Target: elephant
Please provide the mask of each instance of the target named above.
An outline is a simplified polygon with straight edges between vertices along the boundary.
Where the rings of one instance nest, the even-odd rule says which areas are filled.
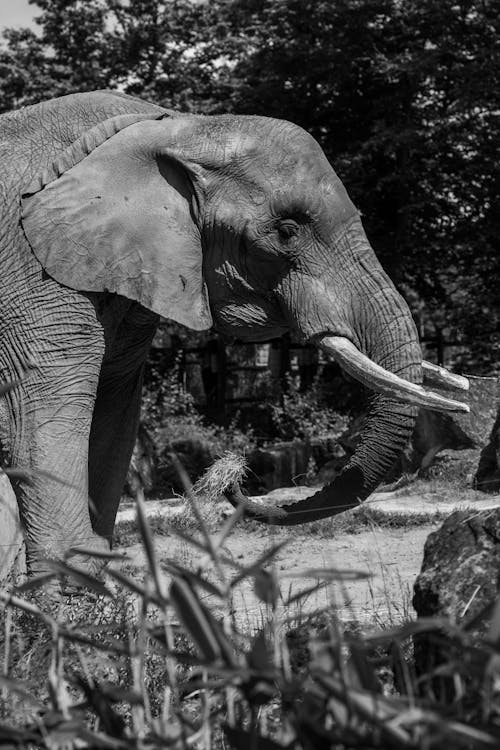
[[[117,510],[137,431],[142,380],[147,352],[161,316],[200,332],[214,327],[226,336],[256,343],[288,333],[325,349],[345,370],[374,390],[372,407],[359,447],[338,479],[311,500],[277,509],[274,523],[315,520],[362,501],[375,489],[411,434],[418,406],[447,410],[468,410],[466,405],[423,388],[423,372],[434,373],[423,363],[417,332],[408,307],[380,265],[366,237],[359,214],[318,143],[304,130],[291,122],[258,116],[184,114],[116,92],[99,91],[67,95],[0,116],[0,142],[2,150],[0,264],[2,291],[0,302],[0,383],[16,384],[0,401],[1,447],[5,465],[30,473],[31,481],[18,480],[15,489],[26,540],[26,562],[29,576],[46,575],[50,560],[62,558],[71,546],[82,551],[73,564],[92,571],[93,552],[109,552]]]

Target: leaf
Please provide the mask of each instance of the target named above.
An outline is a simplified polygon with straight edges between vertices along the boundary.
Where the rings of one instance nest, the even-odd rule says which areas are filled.
[[[73,556],[80,555],[92,557],[99,559],[120,561],[129,560],[129,558],[126,553],[121,553],[110,551],[100,551],[89,548],[71,547],[65,554],[65,559],[69,559]]]
[[[91,686],[82,675],[75,675],[74,681],[84,693],[89,706],[94,709],[96,715],[100,720],[105,731],[114,738],[120,739],[125,738],[125,720],[113,708],[109,697],[97,682]]]
[[[106,652],[110,651],[116,653],[130,655],[130,650],[128,644],[124,644],[123,641],[116,638],[111,639],[109,637],[102,641],[96,641],[78,631],[69,629],[61,629],[60,633],[67,641],[81,643],[85,645],[91,646],[99,650]]]
[[[59,484],[65,487],[73,489],[75,488],[75,484],[68,481],[59,476],[47,471],[38,468],[35,472],[30,469],[23,467],[6,467],[2,469],[8,477],[16,481],[22,481],[31,486],[34,484],[36,477],[43,477]]]
[[[273,653],[273,649],[264,629],[262,629],[254,638],[251,649],[247,656],[247,662],[249,667],[256,671],[264,671],[274,669]]]
[[[192,534],[188,534],[177,528],[173,527],[169,528],[169,530],[172,535],[176,536],[183,541],[208,555],[210,552],[206,545],[202,542],[195,538]],[[246,569],[243,565],[236,560],[228,556],[218,552],[218,560],[240,571],[244,572]]]
[[[378,631],[372,634],[368,633],[364,636],[365,640],[374,644],[382,644],[394,640],[403,640],[412,637],[416,634],[438,632],[436,633],[444,632],[458,637],[463,640],[464,635],[461,629],[454,625],[445,617],[420,617],[414,621],[401,626],[392,627],[382,631]]]
[[[242,519],[245,513],[245,508],[243,504],[239,504],[225,521],[219,534],[215,541],[215,549],[220,550],[225,541],[239,521]]]
[[[231,581],[230,588],[233,588],[241,581],[256,574],[269,560],[273,559],[282,548],[289,544],[289,540],[286,540],[273,546],[250,565],[243,567],[239,574]]]
[[[291,748],[294,744],[283,745],[279,744],[273,740],[242,729],[231,727],[225,724],[224,729],[224,733],[231,747],[235,750],[283,750],[287,748]]]
[[[190,634],[200,653],[208,663],[222,659],[229,664],[233,663],[232,649],[221,627],[206,608],[202,605],[196,593],[189,582],[179,576],[175,576],[170,586],[170,598],[182,624]]]
[[[261,569],[256,572],[254,579],[254,590],[258,598],[265,603],[275,608],[280,595],[280,591],[276,576],[274,571],[268,571],[264,569]]]
[[[142,586],[116,569],[107,569],[106,574],[117,581],[140,597],[143,598],[147,597],[147,592],[144,586]]]
[[[1,744],[14,743],[19,747],[27,747],[31,743],[36,743],[35,746],[38,746],[40,739],[39,735],[31,730],[14,728],[0,722],[0,740]]]
[[[47,560],[46,565],[59,575],[67,576],[82,586],[90,589],[96,592],[97,594],[111,598],[115,598],[115,594],[111,591],[99,580],[83,571],[73,567],[62,561],[58,560]]]
[[[342,569],[331,567],[323,568],[308,568],[296,571],[282,573],[281,577],[286,578],[318,578],[324,581],[342,581],[365,580],[371,578],[372,574],[365,571],[354,570],[350,569]]]
[[[56,572],[53,573],[41,574],[28,579],[28,580],[12,589],[13,593],[18,594],[42,587],[46,583],[52,580],[56,577]]]
[[[291,595],[283,604],[285,609],[292,604],[313,594],[329,585],[329,581],[321,581],[311,586],[301,590],[295,594]]]
[[[149,565],[149,570],[153,578],[158,598],[164,600],[160,571],[156,556],[153,539],[147,517],[143,490],[139,488],[136,493],[136,500],[137,518],[139,529]]]
[[[94,732],[81,725],[78,731],[78,737],[85,742],[89,748],[95,748],[111,750],[129,750],[130,746],[128,742],[113,738],[100,732]]]
[[[191,585],[196,584],[206,591],[211,595],[221,599],[225,599],[225,594],[220,589],[200,575],[191,571],[184,567],[179,565],[173,561],[168,560],[162,564],[162,568],[173,576],[180,576],[189,581]]]
[[[20,696],[25,702],[37,707],[41,707],[42,703],[36,698],[32,694],[28,689],[28,684],[22,681],[14,679],[4,675],[0,675],[0,688],[3,688],[10,692]]]

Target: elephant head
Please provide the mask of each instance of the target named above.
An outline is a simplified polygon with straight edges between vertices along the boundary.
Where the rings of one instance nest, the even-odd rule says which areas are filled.
[[[22,222],[27,239],[45,271],[63,285],[86,292],[112,292],[133,299],[154,312],[200,331],[214,325],[225,334],[257,342],[288,331],[327,350],[348,372],[376,391],[361,443],[346,468],[332,484],[308,500],[266,514],[266,519],[278,523],[308,522],[355,505],[374,490],[410,436],[418,405],[441,409],[468,408],[422,389],[422,360],[417,334],[409,309],[381,267],[365,235],[359,215],[317,142],[302,129],[288,122],[260,117],[171,115],[158,118],[121,115],[104,122],[87,132],[24,189]]]

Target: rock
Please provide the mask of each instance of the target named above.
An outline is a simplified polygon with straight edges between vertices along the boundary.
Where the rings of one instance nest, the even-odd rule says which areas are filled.
[[[426,541],[422,566],[414,586],[413,606],[419,617],[441,616],[447,618],[453,625],[468,626],[469,634],[476,638],[486,635],[489,625],[489,615],[483,611],[496,600],[499,588],[500,552],[500,508],[483,512],[457,511],[450,516],[438,530],[430,535]],[[416,672],[421,676],[452,658],[460,658],[462,647],[459,640],[451,637],[437,641],[435,634],[420,634],[414,638]],[[447,700],[452,699],[454,690],[452,678],[440,677],[432,681],[433,690]]]
[[[432,389],[451,398],[467,402],[470,407],[470,414],[456,413],[441,413],[426,409],[420,409],[411,440],[386,479],[390,482],[404,474],[413,474],[418,471],[427,471],[438,454],[445,450],[459,451],[482,448],[488,443],[488,437],[496,418],[500,392],[498,378],[468,376],[470,383],[470,392],[448,389],[434,388]],[[349,455],[354,452],[361,434],[363,417],[358,417],[351,425],[348,431],[341,436],[340,443]],[[500,431],[500,419],[498,425]]]
[[[139,427],[138,433],[127,475],[124,491],[128,496],[134,497],[137,489],[141,487],[146,495],[150,494],[156,486],[157,461],[155,444],[146,427],[141,423]]]
[[[419,617],[439,615],[448,617],[454,624],[461,624],[477,615],[484,607],[495,599],[498,589],[498,577],[500,569],[500,508],[474,514],[471,510],[454,512],[437,531],[429,535],[425,545],[422,567],[414,586],[413,605]]]
[[[481,449],[475,448],[474,449],[458,450],[442,450],[436,457],[427,472],[427,478],[431,480],[438,480],[441,482],[459,483],[462,487],[468,487],[472,488],[473,480],[477,465]]]
[[[479,490],[486,492],[497,493],[500,489],[500,407],[497,412],[495,420],[489,436],[489,440],[482,450],[474,479],[474,487]]]
[[[279,442],[264,448],[259,448],[251,452],[248,457],[248,481],[245,488],[254,493],[265,492],[278,488],[295,484],[302,484],[306,481],[311,455],[311,446],[304,441]]]
[[[17,573],[25,573],[24,540],[19,516],[17,500],[9,480],[5,473],[0,468],[0,582],[3,584],[14,575],[14,568]]]

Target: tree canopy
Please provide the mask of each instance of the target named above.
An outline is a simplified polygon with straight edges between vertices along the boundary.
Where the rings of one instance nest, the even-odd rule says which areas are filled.
[[[39,34],[27,29],[5,31],[0,56],[0,111],[75,91],[110,87],[185,111],[253,113],[286,118],[303,126],[318,139],[362,213],[367,233],[383,265],[406,296],[425,334],[445,329],[449,338],[460,340],[465,345],[464,363],[478,371],[489,371],[500,358],[500,214],[498,210],[500,189],[500,14],[495,0],[213,0],[206,2],[176,0],[30,0],[38,11]]]

